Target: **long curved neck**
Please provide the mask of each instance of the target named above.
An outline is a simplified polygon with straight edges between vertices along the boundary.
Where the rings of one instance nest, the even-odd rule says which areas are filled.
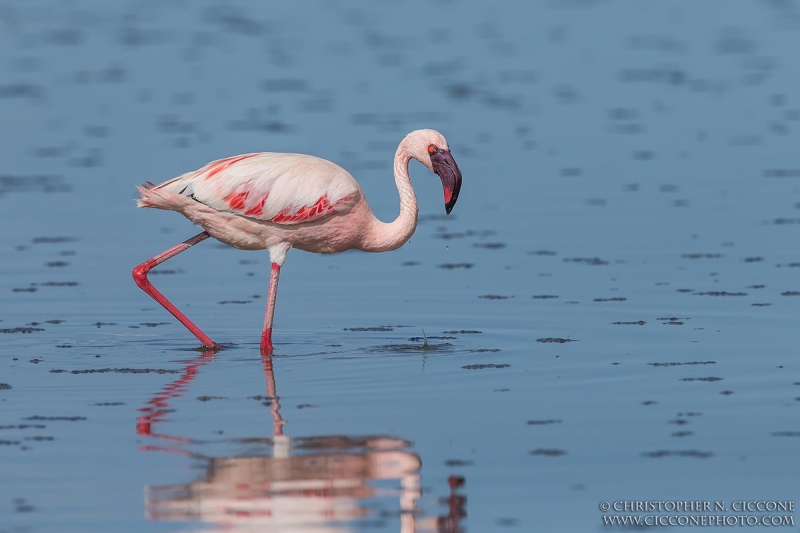
[[[418,210],[417,201],[408,174],[408,165],[411,158],[405,139],[398,147],[394,160],[394,175],[400,198],[400,214],[392,223],[384,223],[373,217],[362,246],[363,251],[378,252],[393,250],[398,248],[408,241],[416,229],[418,216]]]

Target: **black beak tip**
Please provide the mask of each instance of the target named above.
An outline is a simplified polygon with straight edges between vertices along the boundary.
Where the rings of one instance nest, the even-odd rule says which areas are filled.
[[[459,195],[462,180],[460,171],[449,150],[445,151],[438,150],[431,154],[431,165],[433,172],[440,177],[444,189],[445,205],[446,213],[449,215],[455,205]]]

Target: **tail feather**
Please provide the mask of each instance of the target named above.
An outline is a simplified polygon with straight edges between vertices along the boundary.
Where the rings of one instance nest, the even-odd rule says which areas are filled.
[[[139,208],[147,207],[168,210],[178,210],[183,203],[183,198],[172,191],[155,185],[150,181],[136,187],[141,197],[135,200]]]
[[[170,210],[175,210],[176,205],[184,203],[182,198],[175,198],[185,191],[187,186],[191,188],[191,182],[186,183],[187,179],[193,177],[195,173],[187,173],[159,184],[155,184],[149,180],[136,187],[142,198],[137,200],[137,207],[153,207]],[[183,196],[189,196],[188,193]]]
[[[137,190],[142,198],[135,199],[138,208],[150,207],[154,207],[154,204],[150,201],[149,196],[149,191],[152,187],[150,182],[146,182],[138,187],[137,185]]]

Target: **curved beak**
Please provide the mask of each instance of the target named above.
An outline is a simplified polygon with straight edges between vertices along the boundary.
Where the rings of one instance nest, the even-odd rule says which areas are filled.
[[[460,191],[462,180],[462,176],[458,167],[449,150],[445,151],[438,151],[430,155],[433,170],[441,179],[443,188],[446,211],[449,215],[456,202]]]

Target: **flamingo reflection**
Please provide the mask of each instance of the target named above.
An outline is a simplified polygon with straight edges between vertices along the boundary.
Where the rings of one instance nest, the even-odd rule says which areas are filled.
[[[466,499],[458,493],[464,478],[450,476],[450,495],[439,502],[448,507],[446,515],[438,517],[423,517],[419,508],[421,459],[409,450],[411,442],[391,436],[348,437],[340,435],[292,438],[283,433],[284,421],[280,413],[280,400],[276,388],[272,356],[262,356],[268,396],[261,398],[269,405],[273,426],[273,438],[237,439],[231,442],[248,446],[250,453],[246,456],[210,457],[190,451],[188,447],[204,443],[197,440],[168,435],[154,430],[158,425],[167,422],[169,401],[184,395],[200,367],[213,361],[214,352],[206,352],[187,363],[180,378],[164,387],[141,410],[137,422],[137,434],[157,440],[159,444],[147,444],[141,448],[145,451],[161,451],[188,456],[201,461],[204,471],[200,479],[186,484],[145,488],[146,514],[151,520],[202,521],[210,526],[209,530],[252,531],[346,532],[355,530],[346,522],[358,519],[375,519],[375,499],[397,498],[399,509],[388,514],[400,513],[400,533],[435,531],[453,533],[460,532]],[[399,481],[400,490],[379,488],[388,484],[378,480]],[[252,454],[252,447],[264,446],[263,454]]]

